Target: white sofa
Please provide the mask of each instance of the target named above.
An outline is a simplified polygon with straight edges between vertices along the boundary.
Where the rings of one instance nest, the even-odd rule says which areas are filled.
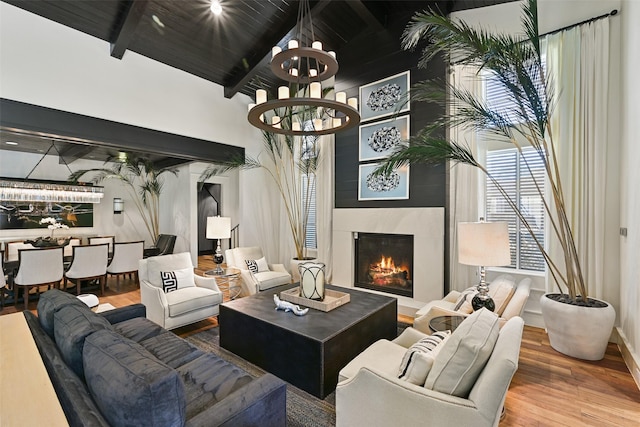
[[[496,304],[496,312],[500,317],[501,326],[508,320],[516,316],[521,316],[530,293],[531,278],[524,278],[516,285],[512,276],[508,275],[501,275],[488,285],[490,289],[489,294],[494,296],[494,292],[497,292],[496,285],[508,283],[515,289],[512,295],[505,302]],[[432,334],[428,324],[434,317],[455,315],[460,316],[469,316],[471,311],[455,311],[456,304],[461,295],[459,291],[452,291],[442,299],[432,301],[417,311],[413,323],[413,327],[427,334]]]
[[[232,267],[240,270],[242,279],[242,295],[246,296],[278,286],[286,285],[291,283],[291,276],[283,264],[268,264],[268,270],[260,271],[256,273],[252,273],[248,268],[245,260],[261,260],[264,256],[261,247],[238,247],[225,251],[226,263],[228,267]]]
[[[205,319],[219,314],[219,305],[223,300],[223,294],[219,289],[214,278],[206,278],[193,274],[193,267],[190,254],[187,252],[175,254],[150,257],[139,261],[139,274],[141,294],[141,301],[146,307],[147,318],[169,330]],[[177,279],[177,289],[166,292],[161,272],[180,272]],[[180,286],[184,277],[185,282]]]
[[[437,354],[426,380],[426,385],[417,385],[398,378],[399,367],[407,348],[427,335],[409,327],[394,341],[380,340],[368,348],[340,371],[336,394],[336,427],[417,426],[461,426],[486,427],[498,425],[509,385],[517,367],[524,322],[520,317],[514,317],[500,329],[488,359],[476,378],[464,378],[468,369],[451,361],[459,359],[443,348]],[[454,372],[448,379],[455,388],[462,381],[469,381],[470,391],[461,397],[435,389],[443,387],[429,386],[430,381],[435,382],[442,372],[443,367],[458,369],[463,373]],[[467,318],[443,345],[450,343],[449,348],[464,347],[453,341],[454,336],[471,318]],[[463,335],[462,342],[468,342],[468,335]]]

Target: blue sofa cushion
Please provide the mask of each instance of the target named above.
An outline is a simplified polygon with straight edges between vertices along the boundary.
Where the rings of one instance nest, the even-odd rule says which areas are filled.
[[[84,378],[82,355],[85,338],[89,335],[98,330],[112,328],[111,324],[104,318],[94,313],[90,310],[74,305],[66,305],[54,313],[54,336],[56,344],[64,360],[67,364],[80,378]]]
[[[144,317],[139,317],[124,321],[114,325],[114,330],[126,337],[138,343],[149,338],[154,337],[162,333],[166,330],[157,324]]]
[[[139,344],[111,330],[101,330],[89,336],[86,340],[83,353],[84,367],[86,382],[90,392],[102,413],[112,426],[181,426],[185,425],[186,407],[184,386],[177,372],[158,360]]]
[[[41,326],[48,335],[53,339],[54,337],[54,321],[53,316],[58,310],[67,305],[74,305],[83,308],[88,311],[91,310],[84,303],[74,296],[56,289],[45,292],[41,295],[38,302],[37,307],[38,318]]]
[[[187,418],[189,419],[194,416],[221,401],[234,392],[241,389],[246,385],[252,382],[253,378],[244,371],[211,353],[205,353],[196,359],[177,368],[182,377],[188,402],[187,411]],[[243,395],[236,398],[242,398],[247,397]]]
[[[157,358],[172,368],[177,368],[201,356],[205,353],[187,341],[179,337],[173,333],[165,330],[163,333],[140,342],[143,347]]]

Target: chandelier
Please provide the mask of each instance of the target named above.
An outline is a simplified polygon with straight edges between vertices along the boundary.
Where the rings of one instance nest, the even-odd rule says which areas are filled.
[[[103,195],[103,187],[88,185],[73,185],[61,182],[50,182],[29,180],[29,177],[53,147],[58,151],[53,141],[51,145],[40,160],[23,180],[7,178],[0,178],[0,201],[5,202],[61,202],[84,203],[99,203]],[[71,172],[63,157],[57,152],[67,168]]]
[[[323,50],[322,42],[315,40],[311,12],[308,0],[300,0],[295,35],[288,43],[286,49],[276,46],[272,48],[271,71],[279,78],[289,84],[278,87],[277,96],[269,100],[266,89],[257,89],[256,94],[256,103],[249,105],[248,120],[253,126],[269,132],[288,135],[326,135],[357,126],[360,121],[357,98],[346,98],[346,92],[336,92],[334,100],[324,96],[324,92],[331,92],[330,87],[323,87],[323,82],[335,76],[338,70],[338,63],[334,52]]]

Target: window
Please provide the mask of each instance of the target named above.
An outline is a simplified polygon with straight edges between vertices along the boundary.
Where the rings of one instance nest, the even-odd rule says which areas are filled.
[[[543,202],[527,167],[527,162],[535,179],[540,185],[544,185],[545,179],[544,164],[534,149],[529,147],[523,149],[522,155],[514,148],[487,151],[486,167],[489,172],[500,184],[511,199],[515,201],[531,227],[540,243],[544,246],[545,212]],[[508,221],[511,249],[511,268],[538,271],[545,271],[544,259],[537,245],[529,232],[516,215],[493,183],[487,178],[485,190],[486,204],[486,221]]]
[[[306,227],[305,247],[309,249],[313,249],[317,248],[316,217],[316,178],[315,173],[311,174],[307,174],[303,173],[301,177],[301,186],[302,203],[308,203],[308,215]],[[318,137],[313,135],[303,136],[302,143],[301,163],[310,162],[315,165],[317,161],[318,149]],[[313,123],[310,121],[305,122],[305,130],[313,130]],[[315,170],[317,166],[313,166],[310,170]],[[305,211],[303,206],[302,212]]]
[[[303,204],[307,197],[307,192],[309,192],[309,197],[308,216],[305,240],[305,247],[308,248],[313,249],[317,248],[316,219],[316,184],[315,175],[302,175],[302,196]]]

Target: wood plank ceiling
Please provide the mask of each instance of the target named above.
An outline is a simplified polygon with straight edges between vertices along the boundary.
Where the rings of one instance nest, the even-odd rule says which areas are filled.
[[[299,2],[295,0],[220,0],[223,10],[219,17],[210,12],[211,0],[2,0],[7,3],[110,43],[110,51],[104,53],[119,59],[131,51],[223,86],[225,96],[229,98],[240,92],[252,97],[258,87],[277,87],[280,83],[268,68],[273,45],[285,46],[295,31]],[[366,34],[384,30],[387,22],[399,13],[409,14],[434,6],[446,13],[453,11],[485,6],[513,0],[374,1],[352,0],[311,0],[310,5],[316,38],[323,41],[325,49],[336,51],[340,61],[340,50],[347,47],[350,41],[366,39]],[[375,46],[368,46],[369,54],[375,56]]]

